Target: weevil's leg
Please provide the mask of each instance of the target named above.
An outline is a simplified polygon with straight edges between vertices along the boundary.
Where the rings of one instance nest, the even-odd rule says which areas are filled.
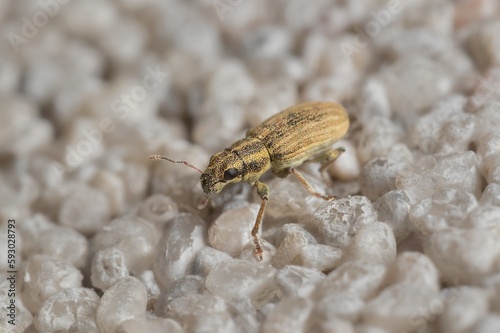
[[[323,172],[326,167],[327,167],[337,159],[345,150],[343,147],[338,147],[338,148],[331,150],[328,151],[324,154],[317,158],[317,161],[321,163],[320,169],[320,172]]]
[[[290,172],[295,175],[304,186],[310,194],[311,194],[319,198],[326,200],[333,200],[337,198],[334,196],[330,196],[321,194],[315,191],[312,187],[302,175],[294,168],[290,168]]]
[[[262,255],[263,251],[260,239],[259,240],[258,234],[264,213],[267,202],[269,198],[269,187],[265,184],[257,180],[254,185],[257,189],[257,193],[261,199],[261,204],[254,226],[251,233],[254,242],[255,248],[255,254],[259,261],[263,260]]]

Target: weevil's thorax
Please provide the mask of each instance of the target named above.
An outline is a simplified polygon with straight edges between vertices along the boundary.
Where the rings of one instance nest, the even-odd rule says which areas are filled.
[[[245,138],[235,143],[230,147],[221,152],[217,153],[211,157],[208,167],[203,173],[200,180],[204,193],[209,195],[220,192],[228,183],[244,181],[252,184],[259,179],[262,174],[269,170],[271,163],[268,151],[259,139],[251,138]]]
[[[235,143],[230,148],[239,155],[243,161],[245,171],[243,181],[247,182],[253,185],[263,174],[271,168],[271,159],[268,151],[266,147],[262,142],[262,141],[256,138],[250,138],[248,137]]]

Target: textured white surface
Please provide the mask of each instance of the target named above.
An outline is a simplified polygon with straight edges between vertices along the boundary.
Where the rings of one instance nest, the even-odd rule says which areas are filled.
[[[185,332],[232,332],[463,333],[497,332],[500,319],[500,49],[500,6],[498,0],[372,0],[332,1],[328,0],[248,1],[223,0],[21,1],[0,1],[0,29],[5,32],[0,44],[0,240],[5,241],[6,220],[16,218],[17,325],[4,330],[6,312],[0,312],[0,331],[19,333],[48,331],[104,333]],[[337,101],[346,107],[351,123],[348,135],[333,146],[347,151],[321,174],[316,163],[304,164],[300,170],[316,191],[338,197],[329,203],[310,195],[296,178],[265,175],[260,179],[271,188],[261,231],[264,260],[258,263],[250,234],[261,200],[249,184],[231,184],[202,210],[195,208],[203,198],[198,172],[183,165],[148,160],[147,155],[158,154],[189,162],[203,171],[213,154],[245,136],[247,130],[288,106],[311,100]],[[7,255],[0,250],[0,306],[8,304]]]

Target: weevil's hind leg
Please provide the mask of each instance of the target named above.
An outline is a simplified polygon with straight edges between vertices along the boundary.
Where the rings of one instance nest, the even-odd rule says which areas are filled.
[[[327,151],[326,153],[320,156],[316,159],[313,161],[320,162],[321,164],[319,171],[322,172],[338,158],[345,150],[343,147],[338,147],[338,148]]]
[[[301,183],[302,183],[309,193],[317,197],[328,201],[329,200],[333,200],[337,198],[334,196],[323,195],[323,194],[316,192],[303,176],[294,168],[290,168],[290,172],[296,176]]]
[[[265,184],[257,180],[254,185],[257,189],[257,192],[261,199],[261,204],[254,226],[251,233],[254,242],[255,248],[255,255],[260,262],[263,259],[262,254],[263,253],[262,244],[258,236],[258,234],[263,217],[266,205],[269,198],[269,187]]]

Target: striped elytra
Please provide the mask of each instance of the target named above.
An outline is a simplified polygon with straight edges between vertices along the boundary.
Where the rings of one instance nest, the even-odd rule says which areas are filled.
[[[337,141],[345,135],[349,127],[349,119],[345,110],[340,104],[326,102],[312,102],[293,106],[271,117],[256,127],[247,132],[247,137],[259,139],[266,147],[270,156],[273,170],[298,166],[307,160],[313,159],[327,150]]]

